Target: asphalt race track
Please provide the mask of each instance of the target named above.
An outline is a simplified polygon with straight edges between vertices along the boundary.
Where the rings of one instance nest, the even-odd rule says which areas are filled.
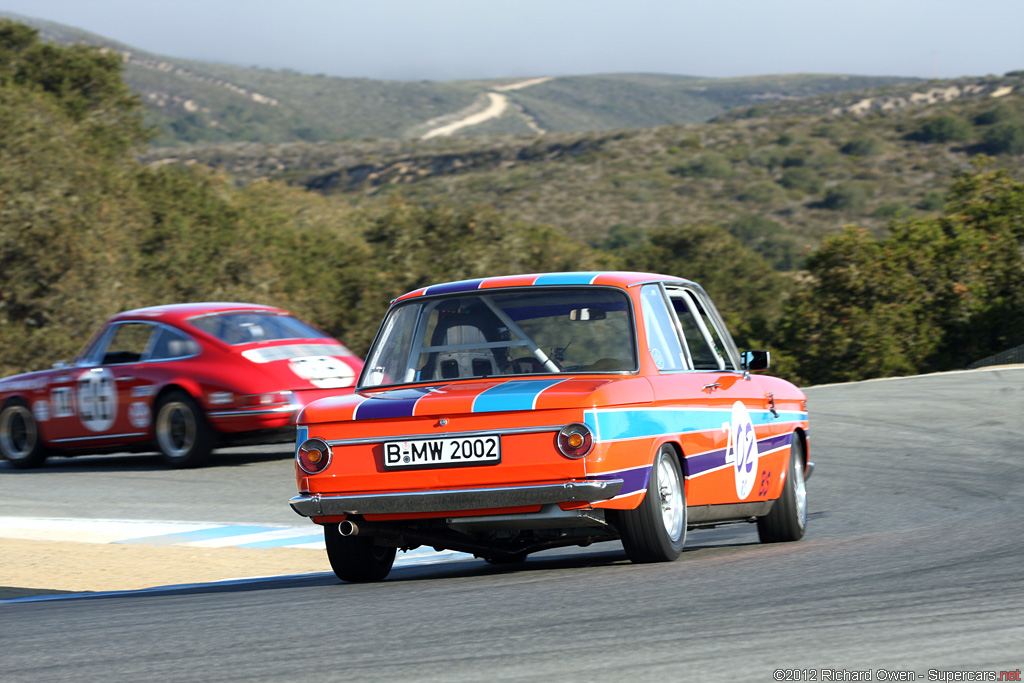
[[[693,533],[679,562],[632,566],[616,543],[537,555],[518,568],[495,567],[476,561],[398,568],[380,585],[345,585],[324,574],[170,591],[0,604],[0,677],[6,682],[48,680],[446,680],[714,680],[729,681],[886,680],[893,672],[915,671],[921,680],[972,680],[963,674],[1024,669],[1024,464],[1024,367],[810,388],[811,458],[818,466],[808,485],[810,518],[807,538],[794,544],[760,545],[751,524]],[[0,463],[0,515],[216,520],[292,524],[290,461],[256,451],[202,470],[166,473],[142,458],[57,462],[38,472],[16,473]]]

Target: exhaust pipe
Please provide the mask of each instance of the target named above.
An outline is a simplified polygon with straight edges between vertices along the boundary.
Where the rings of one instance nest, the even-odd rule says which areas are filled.
[[[344,520],[338,524],[338,532],[343,537],[348,537],[358,535],[359,529],[357,525],[353,522],[348,520]]]

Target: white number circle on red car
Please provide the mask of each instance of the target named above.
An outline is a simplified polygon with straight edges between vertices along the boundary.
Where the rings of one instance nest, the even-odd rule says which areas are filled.
[[[339,388],[351,386],[355,380],[355,373],[349,365],[338,359],[328,356],[311,356],[294,358],[289,361],[289,366],[295,374],[320,388]]]
[[[77,389],[78,407],[79,416],[82,422],[89,430],[98,432],[110,429],[114,422],[117,412],[117,392],[114,377],[110,370],[106,368],[95,368],[84,372],[79,376]]]

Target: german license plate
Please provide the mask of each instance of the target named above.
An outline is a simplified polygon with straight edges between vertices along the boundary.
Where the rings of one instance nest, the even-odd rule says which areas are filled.
[[[384,442],[384,464],[387,469],[442,467],[495,464],[501,462],[501,450],[500,437],[496,435],[452,438],[426,439],[388,442]]]

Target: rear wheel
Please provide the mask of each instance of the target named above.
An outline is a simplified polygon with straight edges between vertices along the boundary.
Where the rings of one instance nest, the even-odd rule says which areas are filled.
[[[645,498],[636,509],[616,511],[613,520],[620,533],[625,551],[630,560],[637,563],[672,561],[680,555],[685,542],[687,523],[686,503],[682,472],[677,455],[673,447],[666,444],[661,447],[656,455]]]
[[[156,440],[164,462],[173,467],[183,468],[196,466],[206,460],[212,450],[214,442],[214,433],[196,402],[185,391],[173,390],[160,399],[157,410],[155,425]]]
[[[803,444],[798,435],[794,434],[792,438],[791,450],[786,481],[781,495],[767,515],[758,518],[757,523],[759,538],[762,543],[786,542],[799,540],[805,533],[807,514],[807,506],[806,485],[804,476],[805,458]]]
[[[389,574],[394,562],[397,549],[393,547],[375,546],[373,537],[359,536],[342,536],[339,532],[337,524],[326,524],[324,528],[325,543],[331,567],[338,578],[347,582],[370,582],[381,581]]]
[[[46,458],[47,454],[41,442],[37,423],[33,414],[26,404],[19,399],[14,399],[6,404],[0,412],[0,454],[10,462],[13,467],[20,469],[29,469],[42,465]]]

